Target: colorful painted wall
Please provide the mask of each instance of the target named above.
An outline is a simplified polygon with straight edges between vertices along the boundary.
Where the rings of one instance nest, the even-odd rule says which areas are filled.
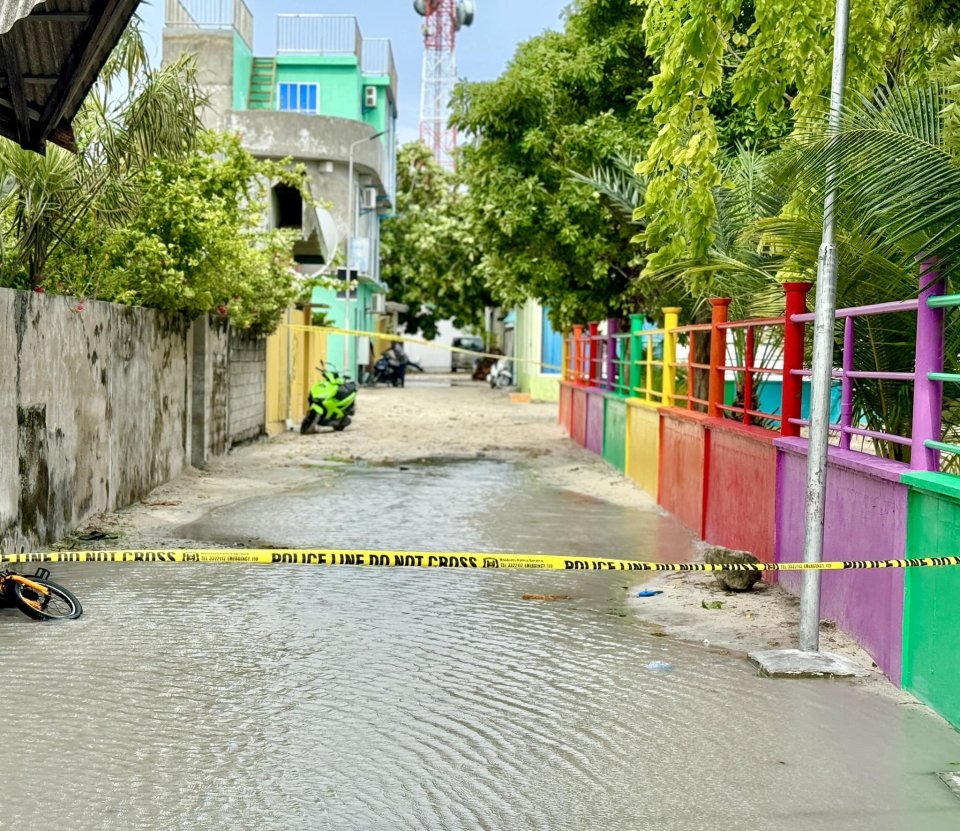
[[[908,570],[905,575],[905,592],[903,608],[903,687],[943,715],[955,726],[960,726],[960,651],[957,647],[960,628],[960,569],[956,568]],[[936,473],[908,473],[901,478],[907,490],[907,514],[906,557],[944,556],[960,556],[960,479],[955,476]]]
[[[521,392],[529,393],[534,401],[559,401],[559,389],[562,337],[550,327],[547,309],[532,298],[516,310],[514,344],[516,382]]]
[[[765,562],[798,562],[803,558],[809,441],[803,436],[810,388],[800,377],[804,368],[804,325],[812,319],[802,304],[805,288],[794,283],[793,312],[772,321],[726,321],[726,304],[716,304],[714,321],[706,327],[672,325],[665,333],[664,357],[654,382],[649,349],[636,346],[639,330],[622,337],[610,322],[577,327],[564,343],[558,420],[571,438],[629,476],[693,533],[712,544],[749,551]],[[958,295],[931,299],[841,310],[841,319],[907,310],[917,312],[917,348],[912,434],[893,440],[913,447],[913,466],[853,450],[853,437],[882,438],[854,420],[850,384],[837,383],[832,390],[831,415],[844,446],[829,450],[823,558],[829,560],[891,560],[960,554],[960,476],[938,472],[938,452],[960,453],[960,447],[940,435],[940,384],[955,378],[942,372],[943,322],[926,311],[960,304]],[[860,643],[891,682],[908,690],[960,729],[960,652],[956,647],[960,622],[960,567],[874,568],[822,573],[820,613]],[[787,381],[751,386],[743,376],[756,370],[753,356],[733,358],[739,366],[728,366],[727,348],[713,350],[709,366],[700,368],[676,359],[676,338],[694,333],[730,345],[729,330],[784,326],[784,363],[770,372]],[[688,399],[688,380],[695,371],[708,373],[708,399]],[[783,571],[776,577],[785,590],[799,594],[800,575]],[[843,352],[843,366],[852,367],[852,356]],[[658,406],[664,400],[680,406]],[[856,348],[852,336],[844,344]]]

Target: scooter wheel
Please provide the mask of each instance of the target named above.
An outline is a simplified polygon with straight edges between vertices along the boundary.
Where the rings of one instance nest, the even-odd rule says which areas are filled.
[[[352,420],[348,417],[345,417],[333,426],[334,431],[341,432],[347,428],[350,424]]]
[[[300,434],[305,435],[313,431],[319,418],[319,414],[314,410],[311,409],[304,418],[300,426]]]

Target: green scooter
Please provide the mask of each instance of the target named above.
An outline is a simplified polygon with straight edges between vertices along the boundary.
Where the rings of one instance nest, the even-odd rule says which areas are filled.
[[[356,411],[357,387],[356,383],[346,380],[336,370],[328,368],[324,364],[317,369],[321,374],[321,378],[312,385],[308,397],[308,409],[300,427],[301,434],[307,434],[315,431],[317,427],[331,425],[334,431],[343,431],[351,422],[351,417]]]

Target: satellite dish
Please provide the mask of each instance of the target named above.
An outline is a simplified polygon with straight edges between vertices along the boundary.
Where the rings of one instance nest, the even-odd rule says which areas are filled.
[[[474,0],[460,0],[457,11],[458,13],[458,23],[460,20],[460,15],[461,9],[463,14],[462,23],[463,26],[471,26],[474,21],[475,13],[475,4]]]
[[[416,12],[421,16],[426,16],[427,10],[427,4],[426,0],[414,0],[413,5]]]

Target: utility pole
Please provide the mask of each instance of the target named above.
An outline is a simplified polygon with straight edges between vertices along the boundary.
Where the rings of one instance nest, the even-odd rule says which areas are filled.
[[[348,161],[348,236],[346,244],[346,276],[344,292],[345,314],[344,330],[349,330],[353,328],[350,321],[350,301],[352,270],[352,242],[356,233],[356,217],[358,210],[353,207],[353,197],[356,188],[353,181],[354,161],[354,151],[359,145],[376,139],[383,135],[385,131],[381,131],[374,134],[355,141],[349,146]],[[344,337],[344,365],[341,370],[346,377],[350,367],[350,335],[345,332]]]
[[[822,243],[819,249],[814,327],[814,341],[811,380],[811,397],[803,561],[811,563],[822,561],[833,360],[834,330],[836,314],[837,254],[835,240],[835,213],[838,195],[839,161],[831,155],[827,170]],[[828,138],[832,141],[840,132],[845,89],[850,0],[836,0],[834,49]],[[807,652],[819,652],[819,632],[821,575],[819,571],[803,571],[801,594],[800,649]]]

